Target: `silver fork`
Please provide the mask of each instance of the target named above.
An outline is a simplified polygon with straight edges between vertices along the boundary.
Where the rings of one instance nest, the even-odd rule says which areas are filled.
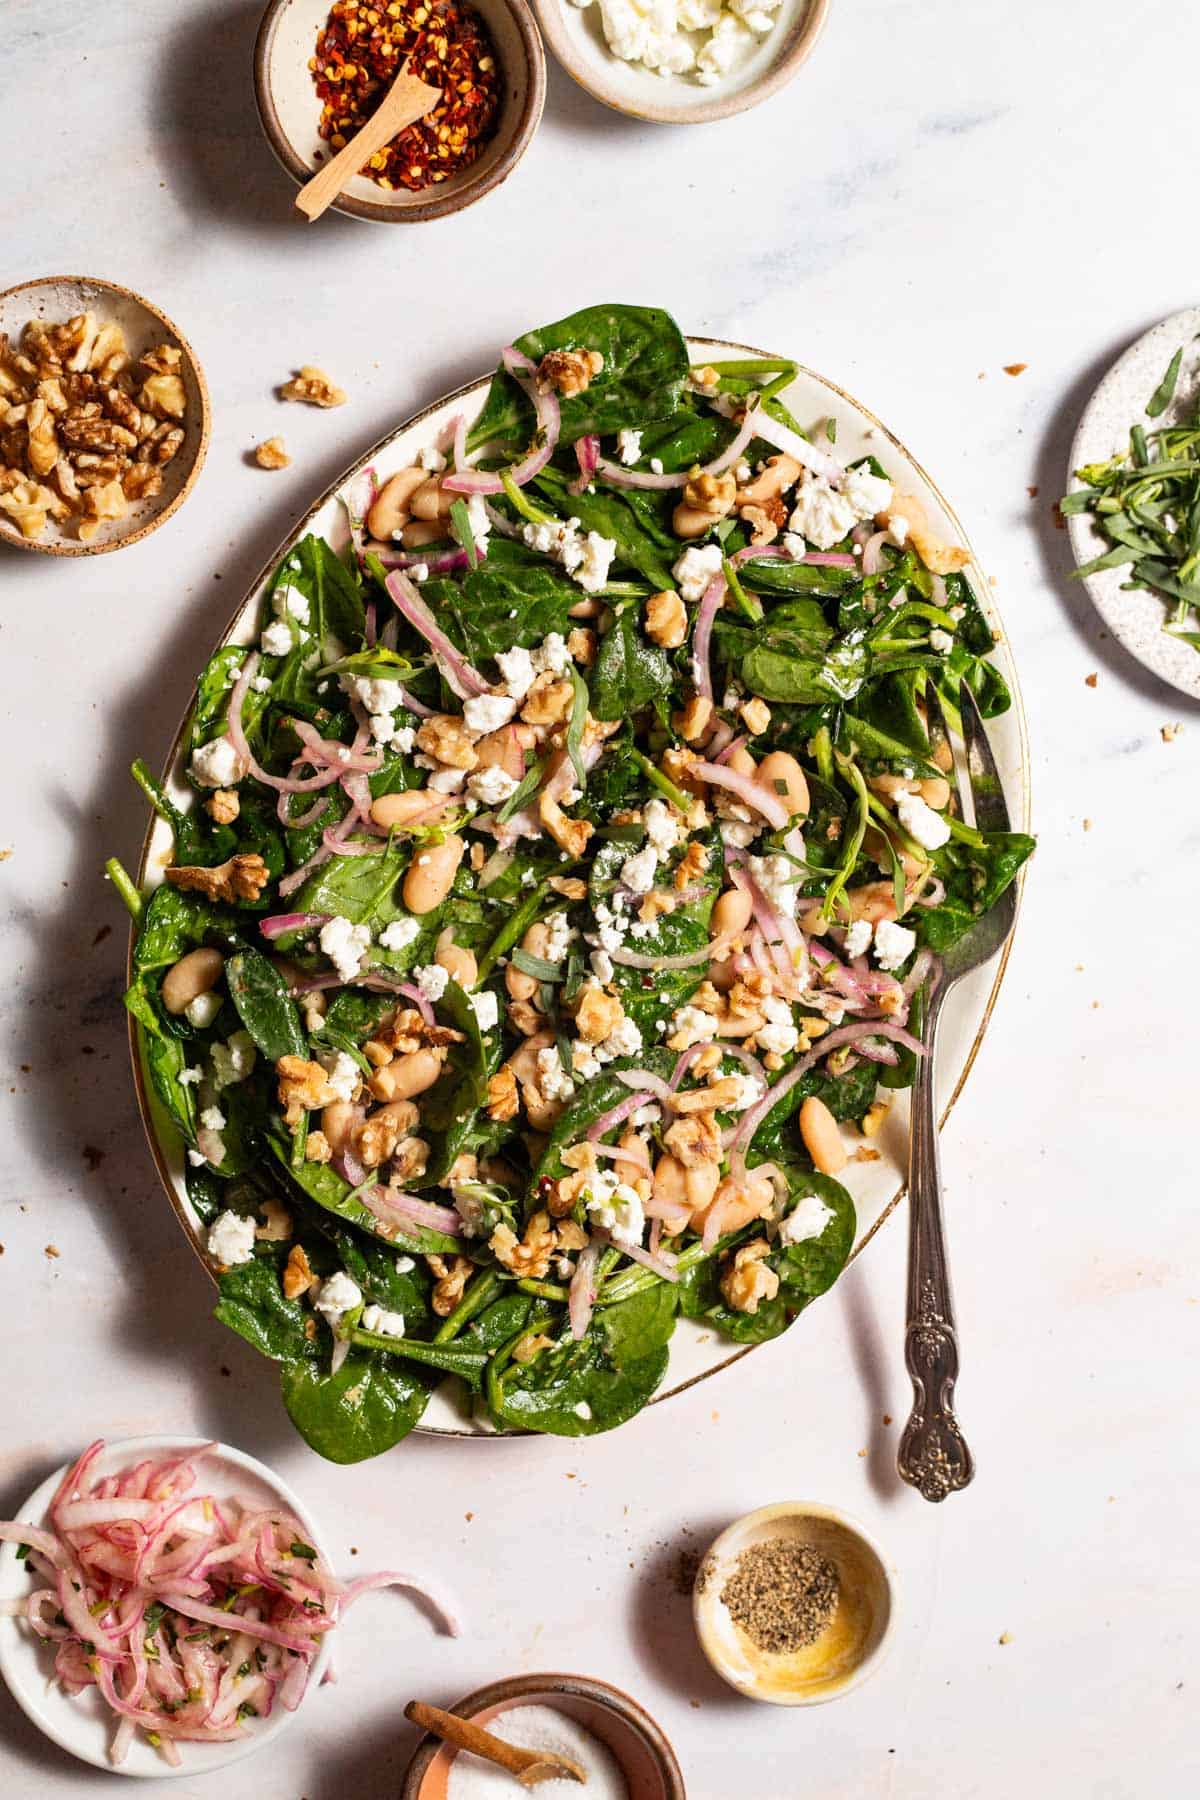
[[[970,1484],[975,1464],[954,1413],[954,1393],[959,1364],[941,1201],[941,1184],[934,1091],[936,1032],[943,1003],[957,980],[994,957],[1011,933],[1017,908],[1014,883],[935,965],[927,986],[924,1038],[927,1053],[918,1059],[912,1092],[909,1174],[909,1243],[905,1359],[913,1386],[913,1407],[900,1441],[897,1462],[899,1476],[933,1503]],[[975,700],[964,682],[959,689],[967,772],[977,828],[1004,832],[1011,828],[999,774]],[[934,747],[949,743],[945,718],[931,687],[927,691],[930,736]],[[951,772],[959,817],[963,814],[961,788]]]

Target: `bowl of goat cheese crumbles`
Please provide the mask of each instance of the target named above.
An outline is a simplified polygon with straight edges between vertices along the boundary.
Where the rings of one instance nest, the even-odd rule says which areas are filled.
[[[134,919],[128,996],[139,1095],[164,1187],[218,1285],[217,1317],[278,1365],[285,1407],[310,1445],[338,1462],[379,1454],[412,1430],[596,1434],[785,1331],[894,1206],[907,1156],[905,1093],[922,1053],[923,998],[939,957],[1020,873],[1033,839],[976,830],[957,816],[942,753],[926,729],[932,691],[953,725],[964,679],[983,710],[1015,816],[1027,816],[1024,737],[1012,666],[956,523],[925,476],[855,401],[787,358],[684,336],[663,310],[601,304],[515,339],[492,375],[438,402],[380,444],[316,505],[251,592],[203,670],[163,781],[134,764],[154,813],[136,880],[115,860],[108,871]],[[993,969],[961,982],[942,1030],[943,1106],[968,1071],[1001,976]]]
[[[795,76],[816,45],[828,7],[828,0],[531,0],[552,51],[573,79],[595,98],[632,117],[663,123],[705,123],[746,110],[773,96]]]

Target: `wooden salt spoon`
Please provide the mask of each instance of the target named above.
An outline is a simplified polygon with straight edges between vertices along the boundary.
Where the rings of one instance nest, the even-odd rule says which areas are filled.
[[[406,62],[377,110],[342,149],[301,188],[295,198],[295,206],[313,222],[336,200],[347,181],[360,172],[371,156],[406,127],[427,115],[439,102],[442,91],[409,74]]]
[[[495,1764],[513,1776],[521,1787],[532,1788],[550,1780],[566,1778],[586,1785],[588,1773],[572,1759],[555,1752],[523,1748],[510,1744],[471,1721],[451,1712],[414,1700],[405,1707],[405,1717],[423,1729],[458,1747]]]

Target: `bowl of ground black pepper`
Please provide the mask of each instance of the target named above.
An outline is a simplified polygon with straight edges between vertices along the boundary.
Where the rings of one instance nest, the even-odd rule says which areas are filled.
[[[338,152],[370,117],[402,68],[442,92],[437,106],[377,152],[332,203],[335,210],[363,220],[388,223],[414,223],[439,218],[469,206],[500,185],[520,162],[540,121],[546,89],[545,49],[526,0],[271,0],[260,24],[254,55],[255,94],[265,135],[282,167],[301,186]]]
[[[833,1509],[810,1503],[781,1503],[761,1508],[733,1524],[717,1538],[699,1565],[693,1592],[694,1617],[701,1646],[716,1672],[745,1696],[782,1705],[820,1704],[850,1692],[878,1667],[892,1639],[896,1614],[894,1574],[877,1545],[860,1525]]]

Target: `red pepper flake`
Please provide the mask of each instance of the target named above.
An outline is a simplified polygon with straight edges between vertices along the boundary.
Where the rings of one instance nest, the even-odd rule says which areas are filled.
[[[475,9],[447,0],[375,0],[337,0],[317,38],[315,54],[309,65],[322,107],[318,131],[334,150],[342,148],[376,110],[406,59],[409,72],[442,91],[442,98],[430,114],[408,127],[372,157],[361,173],[385,189],[421,190],[472,165],[497,127],[500,97],[500,78],[494,44]]]

